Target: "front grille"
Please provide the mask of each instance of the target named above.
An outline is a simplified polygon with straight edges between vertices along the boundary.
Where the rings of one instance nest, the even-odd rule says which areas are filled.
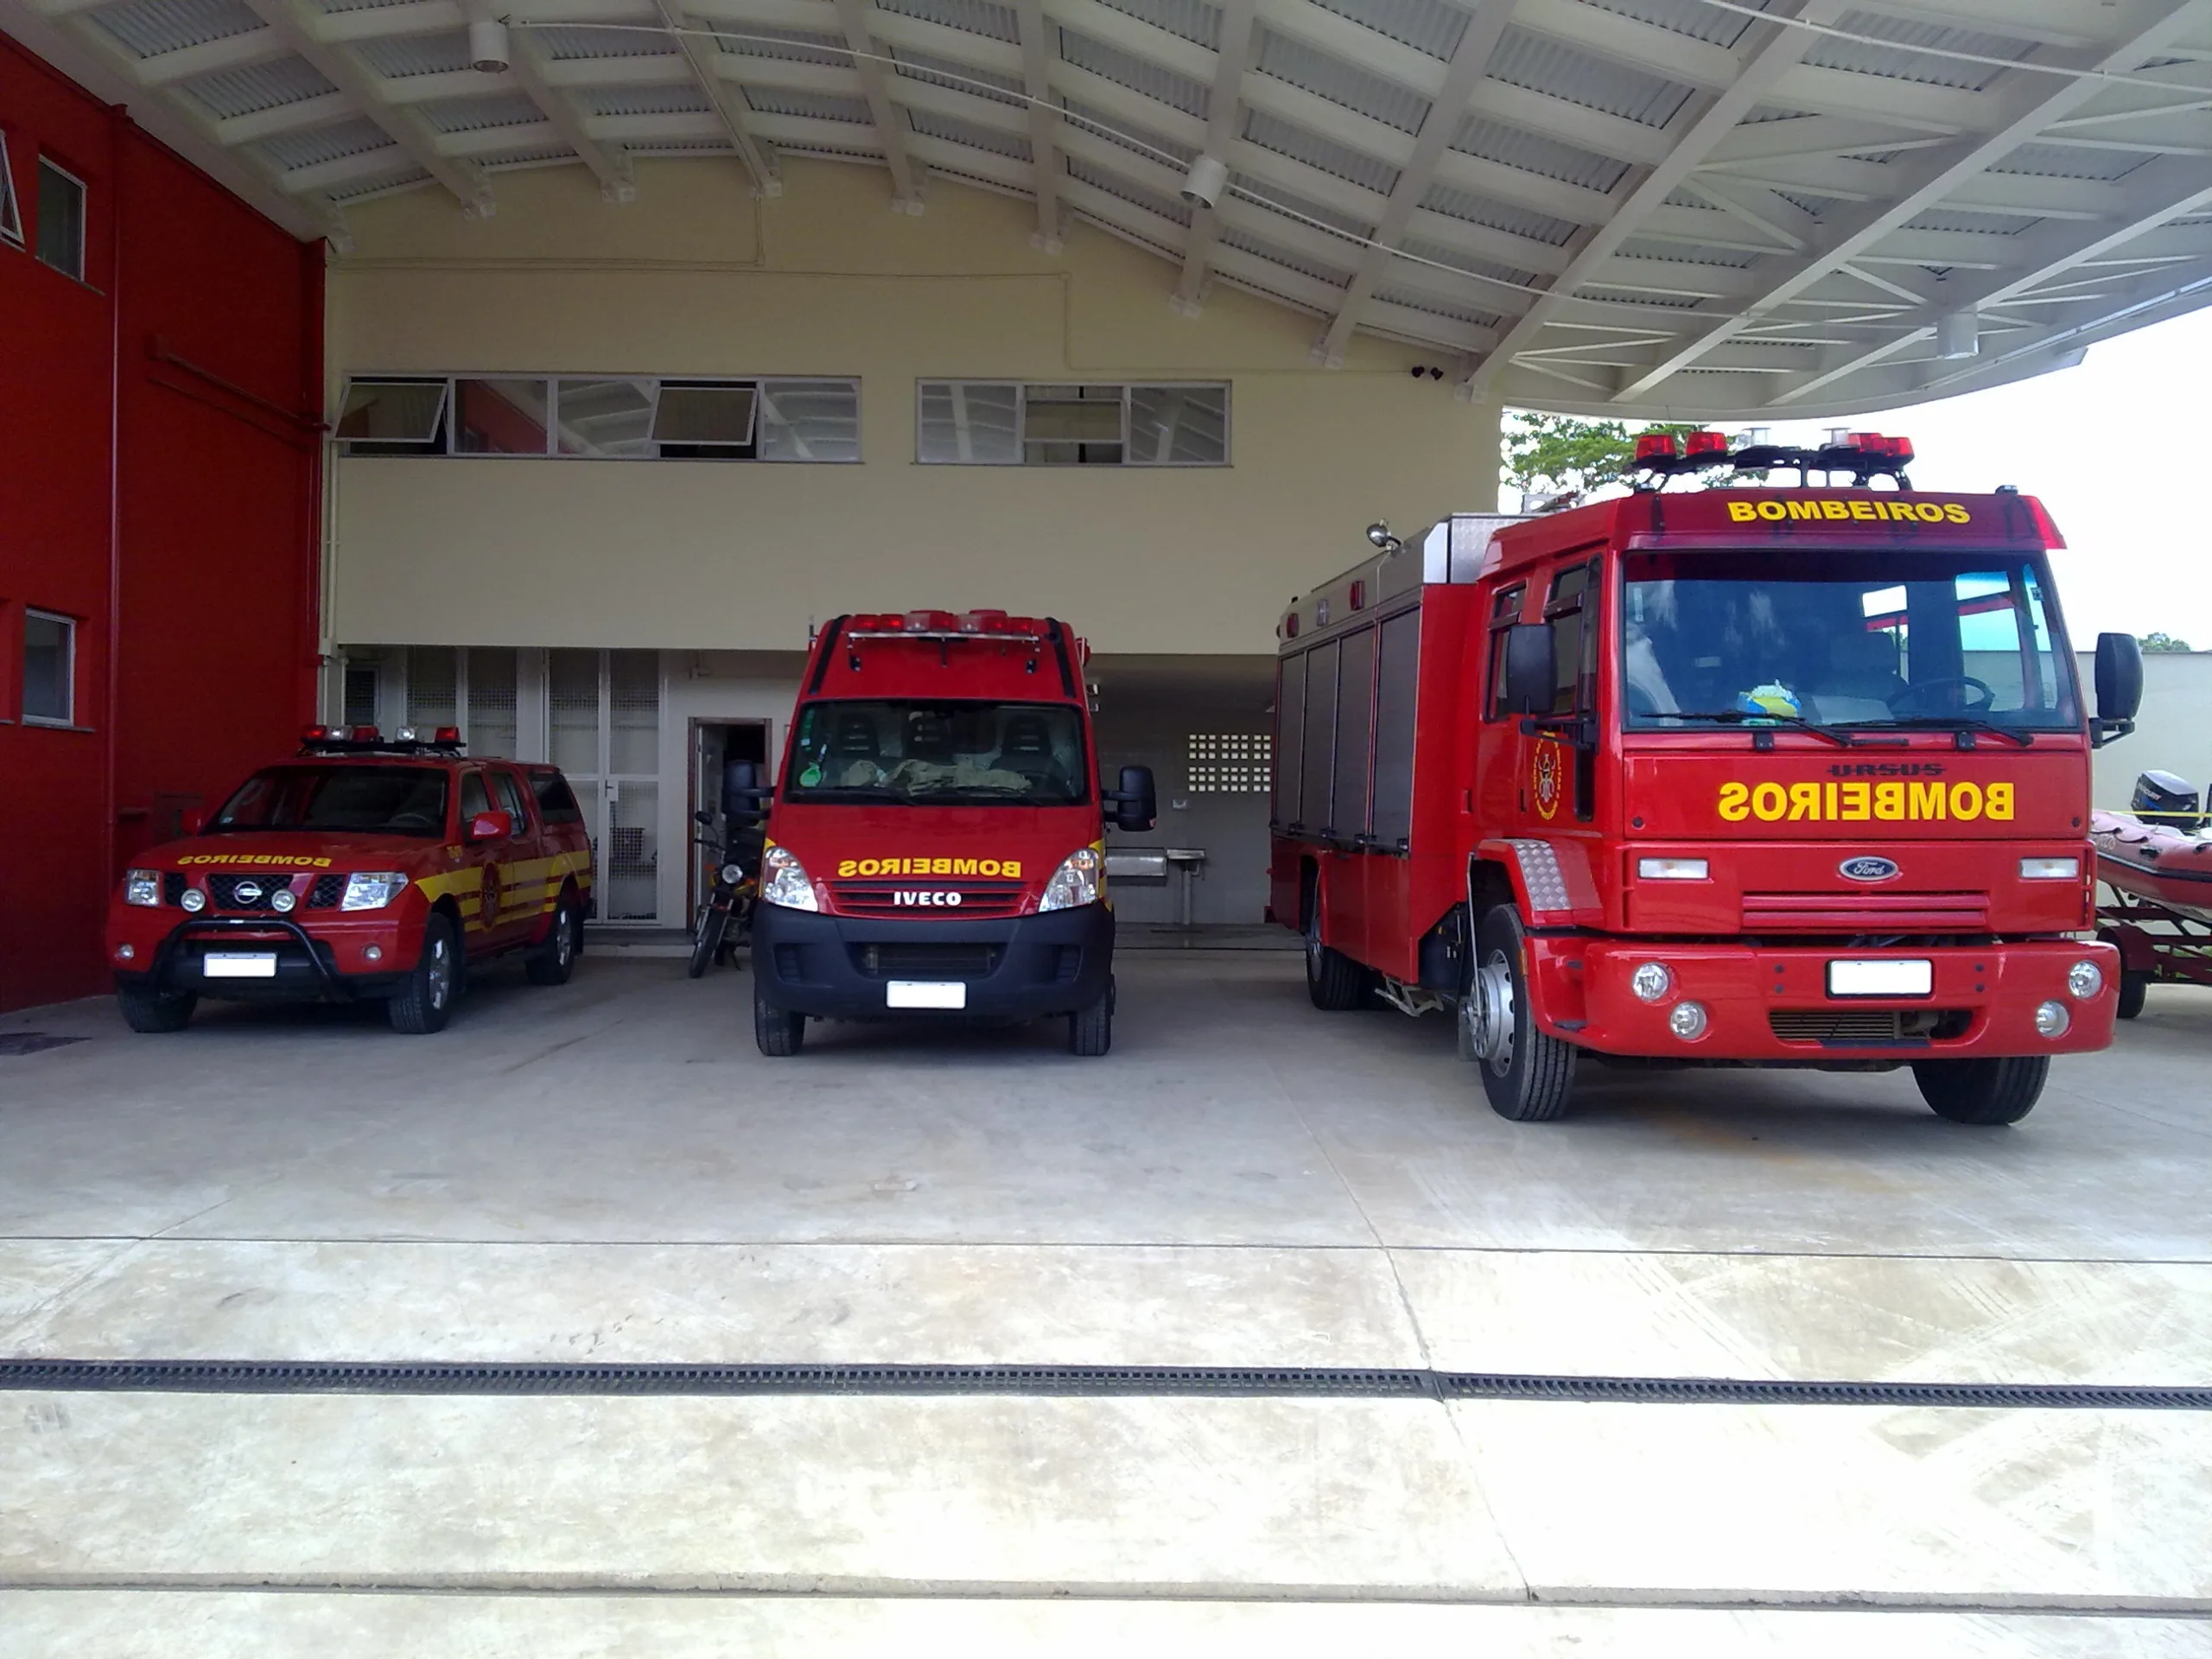
[[[275,893],[289,888],[291,878],[286,874],[277,873],[267,874],[210,874],[206,880],[212,903],[218,910],[268,912],[275,909],[270,899]],[[251,883],[259,889],[257,899],[252,903],[240,903],[236,892],[240,883]]]
[[[342,874],[324,874],[316,879],[308,901],[310,908],[321,909],[334,908],[340,905],[347,882],[347,877]]]
[[[1900,1010],[1815,1008],[1769,1011],[1770,1033],[1780,1041],[1835,1046],[1921,1046],[1963,1036],[1972,1021],[1970,1010],[1907,1009]]]
[[[829,883],[833,909],[840,914],[868,917],[932,918],[942,919],[1005,918],[1020,913],[1025,889],[1022,882],[963,878],[914,877],[903,879],[834,880]],[[957,905],[901,903],[900,896],[957,894]]]
[[[1002,954],[1002,946],[990,944],[883,943],[849,946],[856,970],[867,976],[883,979],[968,980],[986,978],[995,971]]]
[[[163,903],[172,906],[180,906],[188,886],[188,879],[182,872],[169,872],[163,874],[162,886]]]
[[[1838,892],[1817,893],[1745,893],[1742,899],[1743,926],[1751,932],[1800,931],[1847,935],[1947,934],[1987,932],[1989,895],[1980,892]]]

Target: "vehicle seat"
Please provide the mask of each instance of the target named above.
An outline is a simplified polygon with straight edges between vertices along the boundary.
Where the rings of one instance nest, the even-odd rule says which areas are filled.
[[[854,712],[840,715],[830,746],[832,757],[842,760],[876,760],[880,753],[875,723],[868,715]]]
[[[998,765],[1003,769],[1020,772],[1031,779],[1057,779],[1059,772],[1052,749],[1050,728],[1044,716],[1032,714],[1009,715],[1004,728]]]
[[[917,712],[909,716],[906,734],[906,754],[907,759],[948,765],[953,760],[952,734],[947,722],[933,714]]]
[[[1878,720],[1889,715],[1891,700],[1908,688],[1897,672],[1898,650],[1895,636],[1887,631],[1856,630],[1836,634],[1829,644],[1829,673],[1812,690],[1819,718],[1832,720]]]

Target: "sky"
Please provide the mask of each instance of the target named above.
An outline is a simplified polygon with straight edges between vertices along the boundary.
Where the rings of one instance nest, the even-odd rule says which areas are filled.
[[[1980,493],[2010,483],[2044,500],[2069,546],[2054,556],[2054,577],[2073,644],[2086,649],[2099,631],[2164,632],[2212,651],[2212,308],[2090,346],[2082,365],[1998,388],[1899,410],[1772,425],[1775,442],[1816,442],[1838,426],[1910,437],[1917,454],[1910,474],[1916,490]]]

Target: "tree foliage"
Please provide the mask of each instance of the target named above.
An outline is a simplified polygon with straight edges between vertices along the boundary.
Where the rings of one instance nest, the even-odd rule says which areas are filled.
[[[1699,429],[1690,425],[1651,424],[1634,430],[1626,423],[1530,411],[1513,411],[1504,435],[1503,482],[1527,495],[1584,495],[1625,478],[1633,460],[1635,438],[1640,431],[1667,432],[1677,436]]]
[[[2155,631],[2140,637],[2139,643],[2142,651],[2147,653],[2186,653],[2193,649],[2187,641],[2158,631]]]

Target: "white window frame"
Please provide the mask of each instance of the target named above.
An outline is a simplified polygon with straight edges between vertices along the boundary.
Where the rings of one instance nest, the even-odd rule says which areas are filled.
[[[914,391],[915,442],[913,454],[916,464],[937,466],[1112,467],[1205,469],[1227,467],[1233,465],[1231,382],[1227,380],[1094,379],[1078,376],[1059,381],[956,377],[918,378]],[[1027,459],[1027,414],[1029,395],[1033,387],[1071,385],[1119,387],[1121,396],[1123,459],[1120,462],[1037,461]],[[925,458],[921,452],[925,389],[939,386],[1013,387],[1016,393],[1015,457],[1001,460]],[[1182,389],[1222,393],[1224,455],[1220,461],[1153,461],[1131,458],[1131,397],[1135,390],[1173,391]]]
[[[81,283],[86,283],[86,257],[89,232],[89,188],[85,181],[48,156],[41,154],[37,160],[41,171],[50,170],[75,186],[79,194],[74,270],[68,270],[48,260],[33,247],[34,257],[60,274]],[[44,231],[42,224],[40,233],[43,237]]]
[[[18,196],[14,181],[4,130],[0,131],[0,239],[19,250],[25,246]]]
[[[23,612],[25,636],[31,620],[41,620],[60,623],[64,630],[64,660],[62,679],[67,709],[60,717],[32,714],[27,706],[28,642],[26,636],[22,647],[23,658],[17,684],[19,715],[24,725],[61,729],[74,729],[77,726],[75,702],[78,634],[78,621],[74,617],[27,606]]]
[[[559,403],[562,381],[626,380],[652,386],[656,418],[660,387],[668,383],[683,389],[741,385],[755,390],[753,442],[757,448],[776,389],[791,386],[837,385],[850,387],[855,413],[855,454],[847,460],[804,454],[776,457],[755,456],[738,465],[857,465],[865,459],[859,412],[862,393],[862,378],[848,374],[712,375],[629,373],[608,371],[542,371],[362,372],[347,374],[340,391],[340,410],[354,383],[445,383],[444,442],[418,446],[421,457],[492,461],[552,460],[569,461],[663,464],[696,461],[715,465],[733,465],[733,460],[708,456],[597,455],[568,454],[560,448]],[[470,452],[457,448],[461,413],[460,383],[500,380],[543,382],[547,391],[546,447],[543,452]],[[354,440],[334,439],[343,457]]]

